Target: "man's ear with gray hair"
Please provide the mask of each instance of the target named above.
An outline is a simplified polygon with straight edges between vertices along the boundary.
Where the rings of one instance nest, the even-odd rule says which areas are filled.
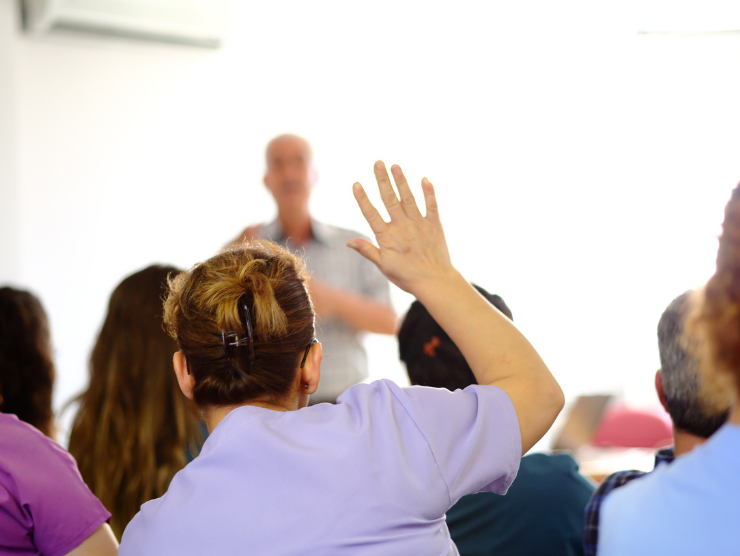
[[[667,412],[668,409],[663,388],[663,383],[662,378],[661,369],[657,369],[655,377],[655,386],[657,395],[662,406]]]

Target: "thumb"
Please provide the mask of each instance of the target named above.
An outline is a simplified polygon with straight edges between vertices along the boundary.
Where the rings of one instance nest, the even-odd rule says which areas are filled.
[[[380,264],[380,250],[367,240],[356,238],[351,240],[347,244],[347,246],[353,249],[372,262],[378,267]]]

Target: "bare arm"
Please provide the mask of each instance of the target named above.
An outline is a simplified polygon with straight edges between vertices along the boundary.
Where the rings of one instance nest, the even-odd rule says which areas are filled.
[[[385,222],[370,202],[360,184],[356,183],[353,189],[356,199],[378,242],[379,248],[362,239],[352,240],[349,245],[376,264],[389,280],[417,297],[460,349],[470,366],[479,384],[496,385],[506,391],[515,408],[519,422],[523,453],[529,450],[551,426],[564,404],[563,394],[557,382],[532,346],[511,322],[485,300],[459,273],[451,264],[432,184],[425,178],[422,183],[426,204],[426,216],[422,216],[399,166],[391,167],[400,197],[396,195],[384,165],[379,160],[374,167],[382,200],[391,218],[389,223]]]
[[[382,334],[394,334],[397,326],[397,317],[395,311],[388,306],[353,292],[332,287],[312,279],[308,286],[317,314],[321,317],[338,317],[357,330],[365,331]]]
[[[118,543],[109,525],[105,523],[99,527],[84,541],[77,547],[67,554],[67,556],[116,556],[118,553]]]

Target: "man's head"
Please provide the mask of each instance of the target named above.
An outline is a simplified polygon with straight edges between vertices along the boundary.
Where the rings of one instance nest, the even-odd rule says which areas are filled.
[[[444,388],[451,390],[462,389],[477,382],[469,365],[458,348],[419,301],[414,301],[405,316],[398,335],[400,359],[405,363],[411,384]],[[475,287],[492,305],[513,321],[512,313],[501,297],[491,294],[476,285]]]
[[[303,138],[293,135],[282,135],[273,139],[268,145],[266,151],[266,170],[264,178],[264,183],[277,202],[279,209],[286,210],[293,210],[307,208],[311,192],[319,176],[314,167],[311,145]]]
[[[670,415],[676,429],[703,438],[708,438],[725,422],[729,411],[719,412],[703,401],[700,392],[698,370],[698,363],[685,349],[684,323],[690,310],[690,292],[685,292],[671,302],[662,315],[658,325],[658,338],[661,366],[656,377],[656,387],[662,403]]]

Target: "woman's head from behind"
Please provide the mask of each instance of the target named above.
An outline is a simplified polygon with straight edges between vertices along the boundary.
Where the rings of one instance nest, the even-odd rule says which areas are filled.
[[[48,436],[54,437],[52,402],[52,392],[55,373],[51,357],[51,348],[48,321],[44,310],[39,300],[29,292],[3,286],[0,290],[0,411],[14,414],[20,419],[32,425]]]
[[[734,190],[725,210],[725,218],[719,244],[716,271],[696,300],[696,307],[692,320],[692,330],[698,337],[697,345],[703,365],[703,386],[708,398],[719,409],[736,403],[740,397],[740,184]]]
[[[69,447],[87,484],[113,515],[111,526],[118,537],[142,503],[164,494],[174,474],[186,465],[186,449],[195,445],[201,438],[197,409],[181,394],[171,366],[172,354],[177,348],[176,343],[168,336],[163,327],[162,308],[168,276],[180,270],[170,266],[153,265],[129,276],[118,285],[110,297],[107,314],[92,352],[90,363],[90,383],[87,391],[79,397],[80,407],[73,424]]]
[[[477,382],[470,367],[459,349],[419,301],[414,301],[405,316],[398,333],[400,359],[405,363],[411,383],[417,385],[444,388],[451,390],[463,389]],[[512,313],[502,298],[475,285],[479,293],[507,317],[513,321]]]
[[[297,370],[315,335],[314,314],[305,284],[306,278],[304,266],[298,258],[276,245],[263,241],[227,250],[170,280],[170,292],[165,304],[165,322],[170,333],[176,340],[182,353],[175,356],[176,370],[181,357],[183,373],[178,372],[183,390],[202,408],[239,405],[256,401],[278,403],[296,393],[296,385],[305,389],[305,394],[313,393],[318,383],[318,365],[314,358],[320,359],[320,350],[313,350],[312,363],[305,367],[317,371],[303,379]]]

